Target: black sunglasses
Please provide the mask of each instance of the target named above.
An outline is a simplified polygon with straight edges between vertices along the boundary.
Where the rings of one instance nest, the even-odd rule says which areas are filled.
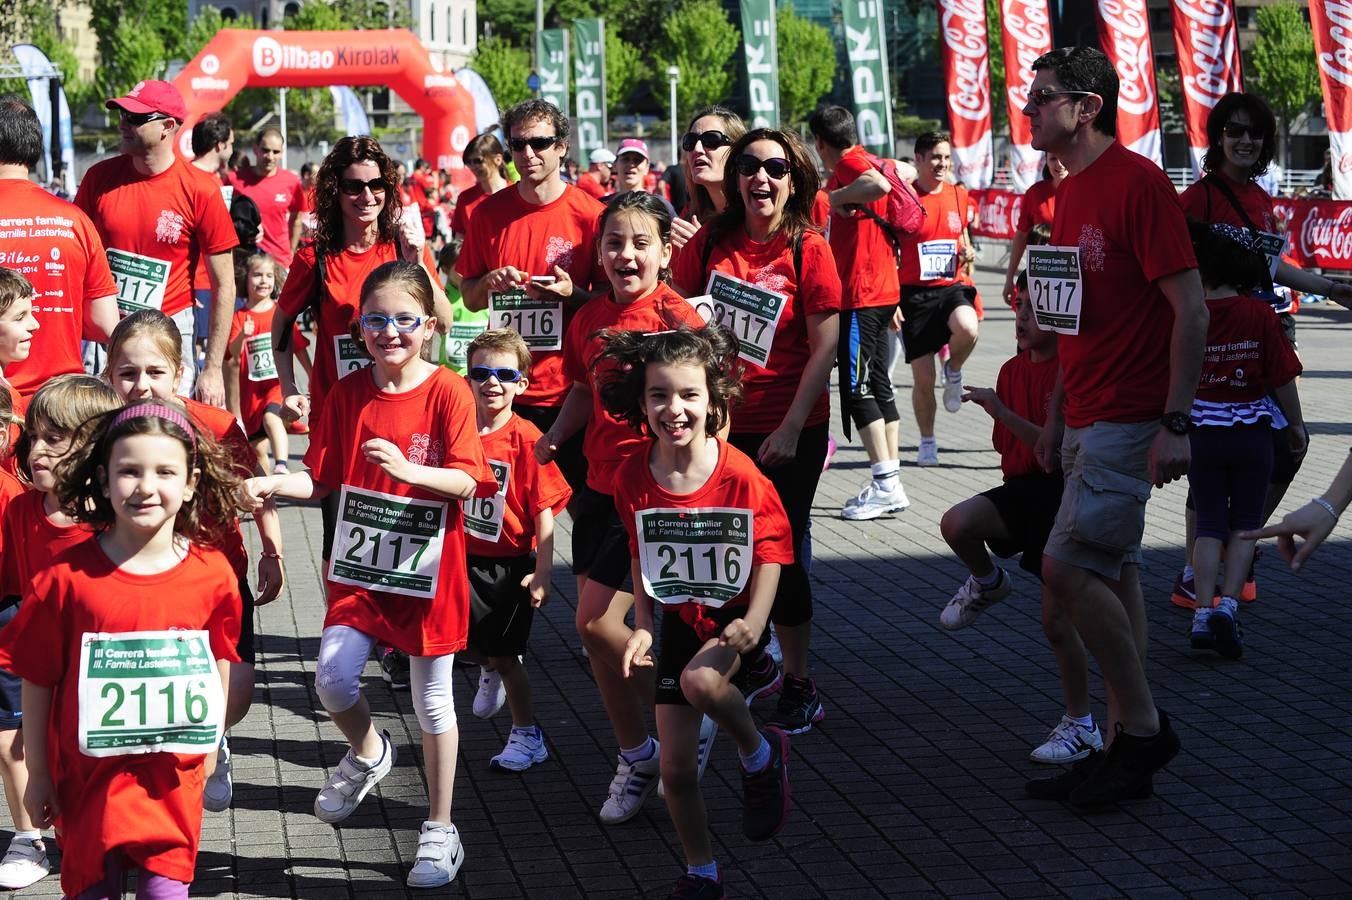
[[[688,132],[682,137],[681,146],[686,153],[693,152],[697,144],[702,145],[705,151],[710,151],[735,143],[725,132],[714,130],[709,130],[701,133]]]
[[[119,114],[122,120],[135,127],[139,127],[148,123],[168,119],[172,117],[158,112],[140,113],[132,113],[125,110],[119,110]]]
[[[1260,129],[1257,125],[1228,122],[1223,125],[1222,131],[1225,136],[1234,139],[1244,138],[1246,135],[1256,141],[1262,141],[1264,136]]]
[[[360,195],[369,188],[373,195],[386,193],[388,186],[383,179],[375,179],[368,181],[352,178],[342,178],[339,183],[340,190],[346,195],[355,197]]]
[[[1093,92],[1083,91],[1061,90],[1053,90],[1044,88],[1029,93],[1029,99],[1035,106],[1042,107],[1052,102],[1053,98],[1060,96],[1083,97],[1091,96]]]
[[[736,171],[741,175],[747,177],[753,177],[760,169],[764,169],[768,177],[774,180],[779,180],[787,176],[792,168],[790,163],[782,158],[771,158],[763,160],[749,154],[743,154],[736,159],[735,164]]]
[[[517,369],[506,367],[493,368],[482,366],[473,366],[468,369],[468,378],[476,382],[485,382],[491,377],[495,377],[500,383],[516,383],[523,377],[523,373]]]
[[[536,153],[542,152],[556,145],[558,141],[557,136],[541,136],[529,138],[511,138],[508,142],[511,151],[522,154],[528,146]]]

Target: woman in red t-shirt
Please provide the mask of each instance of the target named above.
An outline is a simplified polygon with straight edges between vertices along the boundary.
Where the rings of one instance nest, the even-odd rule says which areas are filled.
[[[806,731],[824,715],[807,667],[813,598],[802,554],[813,499],[827,453],[829,405],[825,387],[836,355],[842,287],[829,245],[812,223],[811,212],[819,185],[816,166],[796,133],[755,128],[732,145],[724,185],[727,208],[707,224],[677,259],[673,275],[677,288],[688,296],[710,292],[695,304],[734,333],[740,342],[739,354],[746,367],[743,403],[733,411],[729,442],[752,458],[776,487],[792,525],[795,562],[783,568],[772,618],[783,650],[785,684],[776,713],[768,720],[791,734]]]
[[[1012,244],[1003,294],[1006,303],[1013,306],[1016,294],[1015,279],[1021,267],[1032,229],[1039,225],[1051,226],[1055,208],[1055,192],[1069,172],[1056,155],[1048,153],[1046,157],[1041,180],[1029,187],[1022,197],[1019,216]]]
[[[464,161],[475,176],[476,184],[462,192],[457,199],[450,223],[452,234],[463,239],[467,232],[471,214],[476,206],[485,198],[509,186],[508,170],[505,164],[505,149],[493,133],[485,133],[474,137],[464,149]]]

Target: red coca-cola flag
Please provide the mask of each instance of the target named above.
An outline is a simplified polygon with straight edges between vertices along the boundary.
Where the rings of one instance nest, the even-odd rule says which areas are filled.
[[[1225,94],[1242,90],[1241,60],[1233,0],[1173,0],[1173,27],[1184,98],[1184,115],[1194,177],[1200,177],[1203,158],[1208,148],[1206,121],[1215,105]]]
[[[1333,194],[1336,199],[1352,199],[1352,0],[1323,0],[1308,5],[1320,75],[1330,142],[1333,177]]]
[[[1327,270],[1352,270],[1352,203],[1334,200],[1313,200],[1276,198],[1274,202],[1274,211],[1285,224],[1288,238],[1288,252],[1302,268],[1318,267]]]
[[[954,174],[958,181],[970,188],[986,187],[992,183],[994,174],[989,60],[984,0],[937,0],[943,44],[943,60],[951,131]]]
[[[1032,64],[1038,57],[1052,50],[1052,31],[1046,0],[1001,0],[1001,19],[1003,46],[1006,63],[1006,94],[1011,132],[1009,149],[1011,181],[1016,190],[1024,191],[1038,180],[1043,163],[1043,154],[1031,146],[1031,122],[1022,111],[1028,100],[1028,95],[1034,75]]]
[[[992,188],[972,191],[971,195],[978,205],[978,215],[970,230],[975,236],[995,239],[1010,240],[1016,235],[1023,195],[1019,193]]]
[[[1112,62],[1120,80],[1117,123],[1117,138],[1127,148],[1154,161],[1163,168],[1159,110],[1146,0],[1096,0],[1098,31],[1101,47]]]

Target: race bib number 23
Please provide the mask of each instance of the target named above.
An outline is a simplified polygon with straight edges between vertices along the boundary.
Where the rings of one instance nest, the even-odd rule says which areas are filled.
[[[1043,331],[1051,330],[1062,334],[1075,335],[1079,333],[1083,293],[1078,246],[1035,246],[1028,248],[1028,264],[1027,269],[1029,294],[1038,326]]]
[[[639,550],[639,560],[644,589],[659,602],[671,604],[693,602],[713,608],[721,607],[741,594],[749,582],[753,542],[753,519],[751,510],[731,508],[656,508],[635,511]]]

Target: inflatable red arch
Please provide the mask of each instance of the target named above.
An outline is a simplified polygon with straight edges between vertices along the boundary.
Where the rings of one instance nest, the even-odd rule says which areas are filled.
[[[289,31],[222,29],[173,81],[187,103],[188,115],[178,148],[181,155],[191,159],[190,129],[200,118],[220,110],[245,87],[321,87],[333,85],[385,86],[395,91],[424,119],[423,156],[436,167],[449,170],[455,183],[462,187],[474,180],[462,162],[462,151],[475,132],[474,99],[451,73],[438,71],[415,35],[407,29],[356,31]]]

